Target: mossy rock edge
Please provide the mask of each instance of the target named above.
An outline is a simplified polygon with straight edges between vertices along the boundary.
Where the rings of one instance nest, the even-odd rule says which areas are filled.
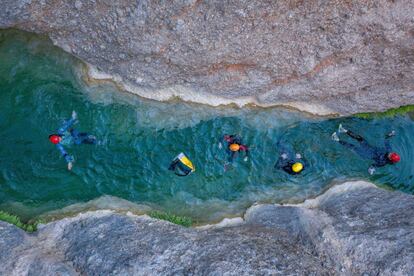
[[[166,212],[157,211],[153,211],[148,214],[151,217],[156,219],[168,221],[172,223],[186,227],[191,227],[193,224],[193,222],[191,218],[183,216],[179,216]]]
[[[10,214],[6,212],[2,211],[0,211],[0,221],[3,221],[14,225],[28,232],[33,232],[37,231],[37,227],[39,223],[43,223],[40,221],[36,221],[33,223],[26,223],[22,222],[20,218],[18,216]]]
[[[362,113],[358,113],[354,115],[356,117],[368,119],[372,118],[376,118],[393,117],[399,115],[403,115],[410,112],[414,112],[414,105],[405,105],[407,106],[402,106],[397,108],[393,108],[383,112],[372,112]]]

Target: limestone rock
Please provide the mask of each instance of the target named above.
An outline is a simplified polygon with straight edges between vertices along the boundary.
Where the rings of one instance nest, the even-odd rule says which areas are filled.
[[[262,105],[282,104],[293,106],[316,113],[332,113],[349,114],[357,112],[377,111],[414,103],[414,4],[413,0],[325,1],[299,1],[295,0],[277,1],[228,1],[224,3],[218,0],[196,1],[116,1],[98,0],[94,1],[52,0],[46,2],[39,0],[3,0],[0,12],[0,28],[12,27],[49,35],[57,45],[110,75],[127,84],[126,88],[143,96],[161,100],[176,95],[188,100],[199,101],[214,104],[236,102],[241,103],[252,102]]]
[[[372,184],[364,182],[349,182],[332,188],[317,198],[296,206],[262,205],[253,206],[248,210],[242,223],[238,225],[214,227],[206,229],[186,228],[163,221],[158,221],[145,216],[127,216],[108,211],[95,211],[47,224],[34,234],[26,234],[13,226],[0,222],[0,262],[0,275],[7,275],[178,275],[328,275],[414,275],[414,198],[410,195],[378,189]]]

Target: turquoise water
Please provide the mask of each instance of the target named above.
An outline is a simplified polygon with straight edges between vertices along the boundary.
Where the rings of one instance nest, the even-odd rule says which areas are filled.
[[[118,91],[109,85],[86,86],[78,75],[80,64],[73,58],[54,47],[45,39],[15,31],[1,31],[0,36],[0,130],[0,209],[30,218],[52,210],[110,195],[178,214],[190,216],[201,222],[218,220],[224,216],[240,214],[254,202],[296,202],[319,194],[334,182],[346,179],[368,179],[382,185],[410,193],[414,193],[413,143],[413,122],[409,115],[392,118],[370,120],[354,118],[317,119],[295,112],[281,109],[229,108],[216,108],[180,102],[163,103],[146,100]],[[394,150],[400,153],[403,161],[396,165],[379,169],[371,178],[366,171],[370,163],[330,140],[330,135],[340,122],[364,136],[373,144],[381,145],[383,135],[394,128],[398,135],[391,140]],[[72,110],[77,110],[79,120],[76,128],[98,136],[99,144],[94,146],[86,145],[67,147],[68,152],[75,156],[76,162],[72,171],[66,170],[66,164],[55,147],[48,140],[48,135],[60,126],[62,120],[69,117]],[[311,166],[301,175],[293,177],[272,168],[278,156],[276,145],[278,141],[291,146],[303,154]],[[226,133],[237,133],[243,136],[244,142],[252,147],[250,161],[237,159],[232,170],[224,171],[223,166],[226,155],[218,146],[219,138]],[[176,177],[167,170],[170,160],[182,150],[194,161],[197,171],[186,178]]]

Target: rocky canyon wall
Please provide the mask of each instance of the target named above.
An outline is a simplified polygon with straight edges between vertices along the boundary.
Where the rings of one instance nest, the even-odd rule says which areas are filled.
[[[203,229],[187,228],[144,216],[123,215],[108,211],[90,212],[44,225],[35,234],[28,234],[13,226],[0,221],[0,275],[7,275],[254,275],[414,275],[414,198],[410,195],[382,190],[367,182],[349,182],[334,187],[315,199],[293,206],[269,205],[259,205],[251,207],[244,216],[244,220],[237,225]]]
[[[165,1],[51,0],[3,0],[0,12],[0,28],[15,28],[48,35],[57,45],[88,63],[100,72],[100,77],[113,78],[128,90],[149,98],[166,100],[173,96],[178,96],[186,100],[211,104],[252,103],[265,106],[272,105],[287,105],[318,114],[350,114],[358,112],[378,111],[414,103],[414,0],[330,1],[317,0],[313,1],[290,0],[280,1],[199,1]]]

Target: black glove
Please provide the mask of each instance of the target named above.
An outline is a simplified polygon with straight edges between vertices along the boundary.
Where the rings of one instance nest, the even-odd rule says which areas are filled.
[[[385,138],[389,138],[395,136],[395,131],[393,130],[385,136],[387,137]]]

